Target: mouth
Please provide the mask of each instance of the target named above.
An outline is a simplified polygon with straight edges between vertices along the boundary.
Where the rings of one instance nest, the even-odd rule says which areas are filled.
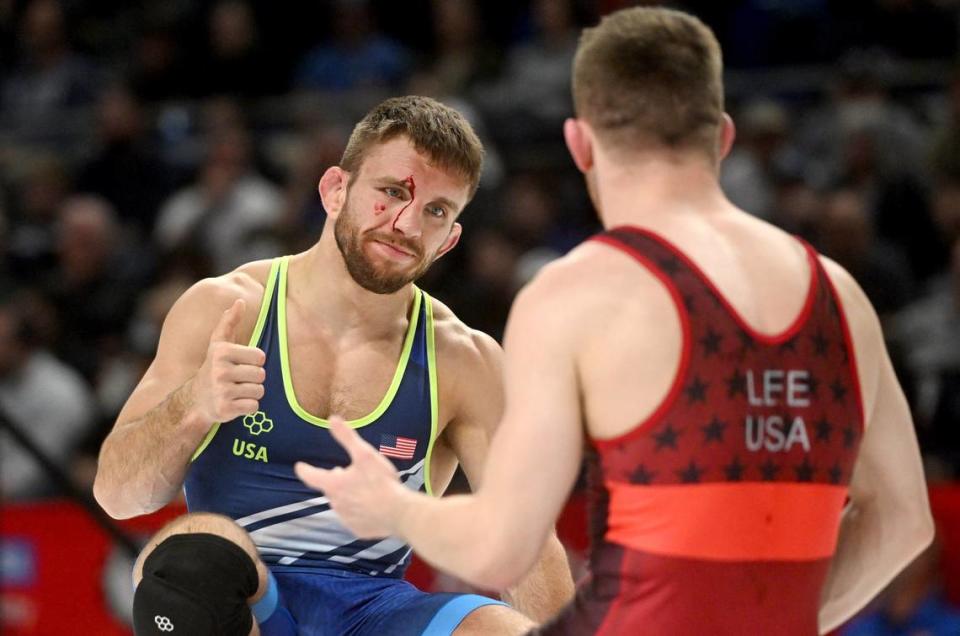
[[[373,239],[371,242],[375,245],[378,250],[393,259],[402,260],[415,259],[416,255],[412,252],[393,243]]]

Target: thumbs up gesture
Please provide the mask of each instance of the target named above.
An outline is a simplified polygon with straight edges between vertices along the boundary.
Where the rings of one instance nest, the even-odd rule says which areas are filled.
[[[226,422],[239,416],[256,412],[259,408],[259,400],[263,397],[265,374],[265,353],[258,348],[239,344],[237,336],[237,329],[245,310],[245,302],[238,298],[222,315],[211,334],[205,360],[194,378],[193,387],[194,404],[204,418],[211,422]]]

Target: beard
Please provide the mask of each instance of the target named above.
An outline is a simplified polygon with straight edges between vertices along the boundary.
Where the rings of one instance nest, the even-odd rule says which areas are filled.
[[[414,242],[391,234],[368,232],[363,235],[355,224],[350,209],[348,195],[340,214],[335,221],[334,234],[337,245],[343,257],[346,268],[352,279],[363,288],[376,294],[393,294],[421,276],[429,267],[433,259],[424,258],[422,247]],[[414,255],[418,262],[411,268],[395,271],[388,266],[379,266],[367,257],[363,249],[365,242],[376,241],[394,245]]]

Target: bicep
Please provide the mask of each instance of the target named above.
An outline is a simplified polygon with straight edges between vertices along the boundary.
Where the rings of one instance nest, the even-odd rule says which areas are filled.
[[[565,315],[542,302],[538,295],[518,298],[508,323],[505,340],[505,379],[506,409],[502,423],[492,443],[480,495],[493,500],[504,515],[515,518],[538,537],[546,536],[565,502],[579,470],[582,440],[581,410],[573,344]]]
[[[117,419],[118,424],[138,419],[157,406],[172,392],[181,386],[197,371],[204,361],[220,303],[201,281],[178,299],[164,320],[155,357],[122,409]]]
[[[475,369],[471,372],[468,381],[464,383],[458,411],[454,420],[448,425],[444,438],[462,468],[473,491],[478,491],[492,440],[503,416],[504,402],[503,354],[498,344],[489,337],[477,335],[477,343],[479,354]]]
[[[873,404],[868,408],[865,429],[854,468],[849,490],[850,498],[855,504],[859,501],[882,499],[906,504],[926,502],[926,490],[921,457],[909,407],[881,341],[880,346],[879,373]]]

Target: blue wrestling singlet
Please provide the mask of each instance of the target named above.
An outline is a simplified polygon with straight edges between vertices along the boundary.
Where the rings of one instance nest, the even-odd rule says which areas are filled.
[[[401,579],[410,560],[410,547],[397,538],[359,540],[343,526],[323,495],[306,487],[293,473],[294,462],[303,461],[325,468],[348,465],[349,457],[329,433],[327,421],[310,414],[298,404],[290,375],[286,326],[287,256],[273,261],[251,343],[266,352],[264,394],[257,413],[214,426],[195,453],[184,484],[188,509],[228,515],[248,532],[279,585],[278,609],[284,610],[284,628],[271,629],[277,621],[257,613],[264,634],[343,634],[384,633],[397,634],[449,634],[472,609],[498,601],[475,595],[426,594]],[[399,363],[387,393],[375,410],[365,417],[348,422],[364,439],[394,463],[406,487],[430,494],[430,458],[437,431],[437,390],[432,305],[428,295],[417,288]]]

